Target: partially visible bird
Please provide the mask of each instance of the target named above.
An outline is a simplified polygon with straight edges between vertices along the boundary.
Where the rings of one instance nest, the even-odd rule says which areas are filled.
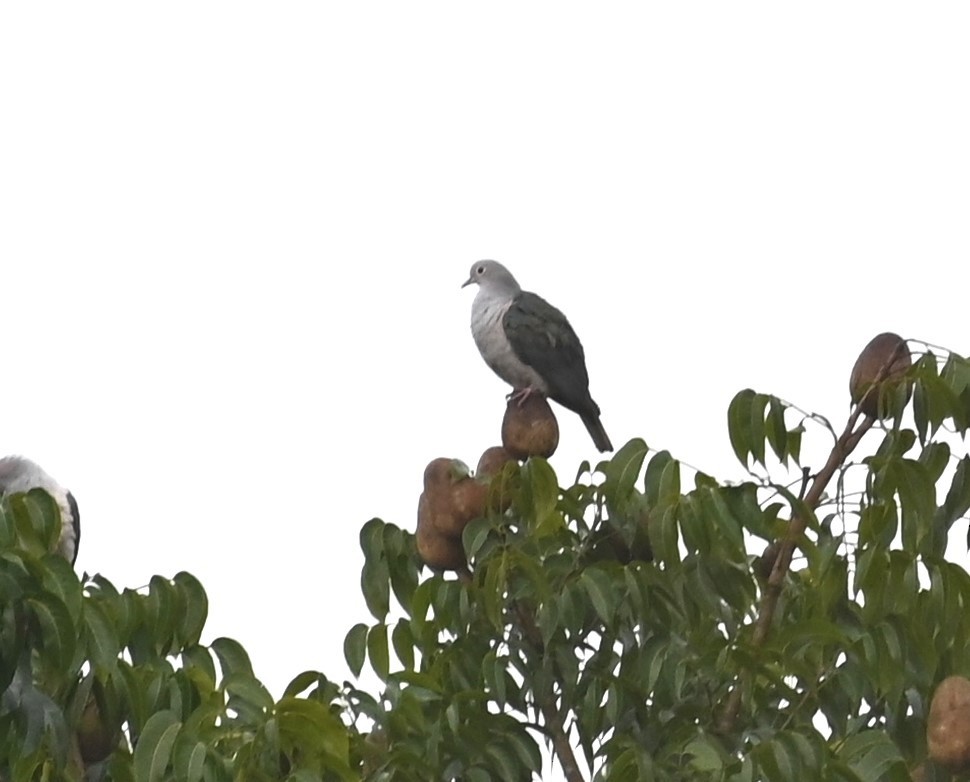
[[[32,461],[20,456],[7,456],[0,459],[0,495],[25,492],[38,488],[45,490],[54,500],[59,508],[62,522],[57,552],[73,565],[76,561],[80,535],[80,524],[78,507],[74,497],[38,465]]]
[[[501,264],[492,260],[483,260],[472,265],[469,278],[463,285],[478,284],[479,288],[472,305],[471,328],[474,339],[486,363],[515,390],[511,398],[521,400],[536,392],[579,414],[599,451],[613,451],[612,444],[600,421],[600,410],[590,395],[584,349],[564,314],[536,294],[522,290],[512,274]]]

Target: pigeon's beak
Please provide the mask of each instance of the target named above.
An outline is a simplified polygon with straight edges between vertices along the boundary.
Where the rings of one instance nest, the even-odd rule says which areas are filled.
[[[476,282],[473,276],[470,276],[469,279],[464,282],[461,286],[463,288]]]

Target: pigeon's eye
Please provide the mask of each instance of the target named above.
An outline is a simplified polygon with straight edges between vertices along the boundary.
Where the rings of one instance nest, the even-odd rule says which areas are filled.
[[[476,270],[476,274],[480,276],[484,274],[485,270],[485,266],[479,266]]]

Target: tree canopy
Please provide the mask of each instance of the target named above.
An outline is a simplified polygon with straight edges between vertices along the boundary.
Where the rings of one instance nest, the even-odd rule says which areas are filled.
[[[744,469],[742,481],[718,480],[635,438],[599,464],[582,463],[567,486],[542,456],[508,461],[486,478],[483,510],[460,524],[459,575],[427,570],[415,544],[412,522],[367,521],[359,535],[364,558],[360,584],[371,618],[349,629],[342,644],[354,675],[369,666],[382,681],[378,694],[311,670],[297,675],[278,700],[261,685],[242,646],[227,637],[200,644],[208,610],[205,589],[190,573],[152,578],[147,588],[119,590],[101,575],[80,577],[53,550],[60,522],[56,505],[41,491],[3,497],[0,512],[0,774],[2,780],[448,780],[530,780],[551,763],[570,780],[943,780],[970,762],[970,707],[958,697],[930,708],[936,686],[949,676],[970,676],[970,576],[946,555],[970,508],[970,462],[964,438],[970,423],[970,362],[959,355],[917,344],[912,365],[897,366],[898,350],[878,355],[853,383],[854,404],[842,427],[767,393],[741,390],[727,409],[728,437]],[[802,445],[810,440],[823,460],[806,465]]]

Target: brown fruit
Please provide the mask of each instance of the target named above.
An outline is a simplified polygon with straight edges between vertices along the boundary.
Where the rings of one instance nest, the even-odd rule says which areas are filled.
[[[509,400],[502,426],[502,442],[506,450],[518,459],[526,459],[533,455],[548,458],[554,453],[558,445],[559,437],[558,423],[547,401],[541,395],[534,393],[522,401]]]
[[[467,564],[461,538],[442,534],[438,529],[428,496],[423,492],[419,500],[416,536],[417,550],[423,562],[429,567],[444,570],[466,570]]]
[[[486,515],[486,500],[488,493],[488,486],[470,477],[465,477],[451,486],[451,495],[454,518],[456,524],[460,529],[459,536],[463,531],[465,526],[473,520]]]
[[[477,478],[491,477],[499,473],[506,463],[517,460],[504,446],[493,446],[486,449],[482,454],[478,463],[475,474]]]
[[[927,722],[927,743],[929,755],[933,760],[945,766],[952,771],[962,771],[970,766],[970,680],[962,676],[950,676],[939,684],[932,699]]]
[[[460,538],[466,522],[458,518],[450,493],[425,492],[423,495],[426,499],[431,527],[439,534],[453,538]]]
[[[425,490],[449,486],[456,481],[469,474],[468,469],[460,460],[440,457],[429,462],[424,473],[424,486]]]
[[[92,695],[88,701],[81,715],[77,728],[77,737],[80,754],[85,763],[96,763],[105,759],[118,747],[120,735],[119,730],[112,730],[103,720],[96,701]]]
[[[468,520],[459,514],[459,510],[456,504],[455,485],[464,480],[469,480],[467,467],[459,460],[444,458],[436,458],[427,465],[424,475],[424,484],[425,490],[422,496],[426,497],[427,511],[431,526],[439,533],[451,537],[459,538]]]
[[[887,332],[878,335],[871,340],[859,355],[850,375],[850,393],[853,404],[859,404],[864,414],[876,418],[885,418],[908,400],[911,393],[911,383],[906,383],[904,388],[900,388],[900,379],[912,365],[912,359],[905,341],[896,334]],[[895,394],[905,394],[904,400]]]

